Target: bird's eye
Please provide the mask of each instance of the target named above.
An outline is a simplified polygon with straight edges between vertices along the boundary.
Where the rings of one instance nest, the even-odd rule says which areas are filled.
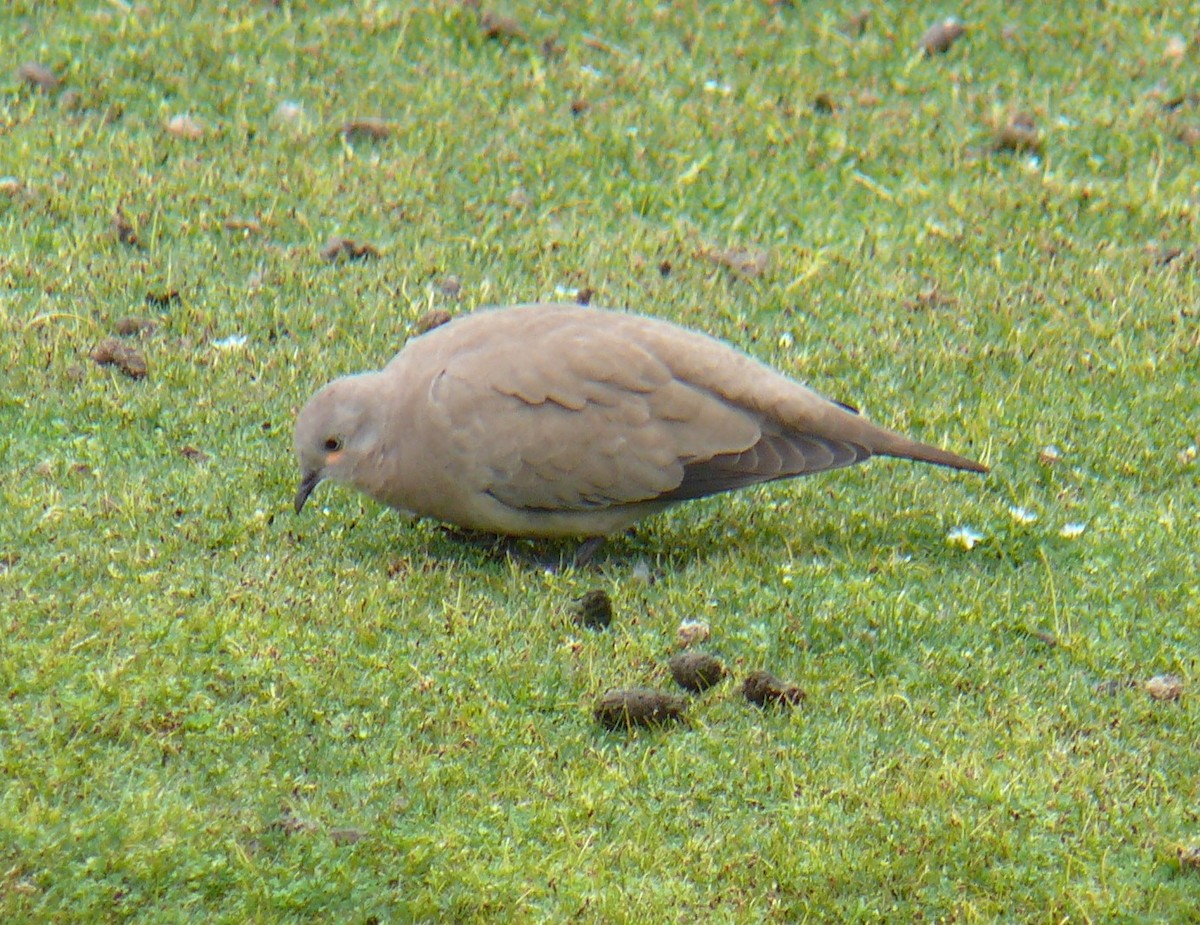
[[[335,437],[328,437],[324,443],[324,449],[328,452],[335,452],[341,450],[343,444],[341,438]]]

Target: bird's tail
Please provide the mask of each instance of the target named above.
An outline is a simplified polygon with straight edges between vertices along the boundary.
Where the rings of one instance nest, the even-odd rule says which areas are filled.
[[[924,462],[959,470],[986,473],[990,471],[988,466],[960,455],[929,445],[920,443],[893,432],[887,432],[886,438],[879,441],[873,449],[878,454]]]

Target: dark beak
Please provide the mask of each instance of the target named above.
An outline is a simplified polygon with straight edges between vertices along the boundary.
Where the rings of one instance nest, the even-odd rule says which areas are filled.
[[[320,470],[312,470],[304,473],[294,500],[294,507],[296,514],[300,514],[307,500],[317,485],[322,479],[322,474]]]

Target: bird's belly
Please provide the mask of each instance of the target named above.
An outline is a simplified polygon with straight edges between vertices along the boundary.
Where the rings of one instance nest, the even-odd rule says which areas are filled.
[[[469,503],[452,509],[440,508],[422,512],[437,519],[465,528],[504,535],[547,538],[580,538],[606,535],[624,530],[638,520],[664,510],[670,504],[657,502],[643,502],[586,510],[513,509],[485,492],[472,495]]]

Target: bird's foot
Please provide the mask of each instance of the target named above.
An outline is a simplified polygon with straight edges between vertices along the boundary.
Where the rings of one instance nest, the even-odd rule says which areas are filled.
[[[543,543],[533,540],[444,526],[445,533],[454,540],[484,551],[489,558],[495,561],[505,560],[556,574],[569,566],[581,569],[590,565],[596,553],[603,545],[604,537],[591,537],[583,541],[572,555],[565,552],[566,544],[562,544],[558,554],[548,551]]]

